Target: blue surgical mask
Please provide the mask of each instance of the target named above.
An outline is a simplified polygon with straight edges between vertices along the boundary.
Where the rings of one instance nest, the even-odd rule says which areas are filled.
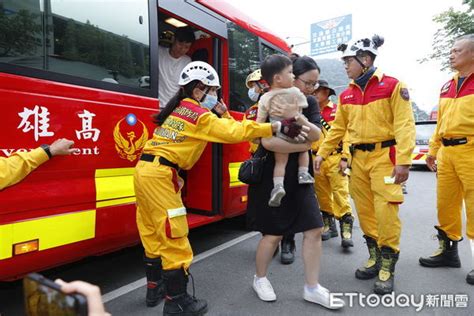
[[[206,95],[203,101],[199,103],[202,105],[200,106],[202,106],[210,110],[211,110],[215,107],[218,102],[218,100],[217,96],[206,94]]]
[[[257,102],[259,97],[259,92],[258,94],[255,90],[255,87],[253,87],[248,90],[248,96],[253,102]]]

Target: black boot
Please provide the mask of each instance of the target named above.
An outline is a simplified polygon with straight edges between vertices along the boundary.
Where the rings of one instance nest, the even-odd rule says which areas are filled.
[[[282,264],[290,264],[294,262],[295,255],[294,255],[296,247],[295,245],[294,234],[284,236],[281,242],[281,255],[280,259]]]
[[[458,253],[458,241],[454,241],[449,239],[444,231],[439,228],[435,226],[438,231],[437,237],[439,241],[439,248],[435,253],[428,257],[420,257],[419,260],[420,265],[427,267],[444,267],[444,266],[457,268],[461,267],[460,259]]]
[[[188,277],[183,269],[178,269],[174,270],[163,270],[163,276],[166,286],[166,298],[163,310],[163,315],[168,316],[187,316],[204,315],[207,311],[207,303],[205,300],[197,299],[187,293],[187,289]]]
[[[466,282],[469,284],[474,285],[474,269],[472,270],[467,274],[466,278]]]
[[[355,278],[364,280],[371,279],[377,276],[379,272],[381,263],[380,253],[380,249],[378,247],[376,240],[368,236],[364,235],[363,237],[365,238],[369,253],[369,258],[367,262],[364,267],[358,268],[355,273]]]
[[[334,218],[334,216],[324,211],[321,211],[322,216],[324,225],[322,233],[322,240],[324,241],[334,237],[337,237],[338,233],[336,225]]]
[[[146,301],[146,305],[149,307],[153,307],[157,305],[164,299],[165,293],[165,287],[164,282],[162,278],[162,263],[161,258],[157,258],[153,259],[144,256],[144,260],[146,271],[147,284]]]
[[[352,233],[354,217],[350,214],[346,214],[340,219],[340,223],[341,241],[341,245],[344,249],[345,248],[353,247],[354,245],[352,238]]]
[[[392,293],[394,289],[394,276],[395,266],[397,262],[399,257],[399,253],[396,253],[392,248],[383,246],[381,249],[381,267],[378,276],[378,278],[374,285],[374,293],[382,295]]]

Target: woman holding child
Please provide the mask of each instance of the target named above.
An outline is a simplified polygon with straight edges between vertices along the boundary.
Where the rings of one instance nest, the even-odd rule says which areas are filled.
[[[259,298],[264,301],[276,301],[276,295],[269,281],[266,277],[268,268],[275,250],[284,235],[303,232],[303,243],[302,250],[304,266],[305,282],[303,296],[305,300],[333,309],[340,308],[344,305],[344,301],[334,298],[330,301],[330,292],[319,284],[319,264],[321,253],[321,233],[323,225],[321,214],[319,210],[312,183],[300,183],[301,170],[301,153],[309,150],[312,142],[319,138],[320,131],[318,127],[320,119],[317,103],[309,101],[306,107],[299,104],[300,97],[294,95],[293,102],[282,104],[282,99],[276,99],[267,109],[273,106],[280,109],[280,114],[282,118],[293,113],[296,108],[303,107],[303,115],[299,116],[298,123],[310,127],[306,143],[290,143],[277,137],[262,140],[262,144],[256,152],[262,154],[266,149],[270,151],[264,166],[262,183],[249,186],[248,195],[248,212],[255,214],[255,218],[252,229],[262,232],[263,236],[257,248],[256,259],[256,275],[254,276],[253,287]],[[270,85],[273,90],[288,88],[288,81],[292,82],[305,96],[313,92],[319,77],[320,70],[315,61],[307,56],[294,58],[293,64],[287,56],[277,55],[271,55],[266,58],[261,66],[262,76]],[[289,154],[283,174],[283,179],[274,177],[275,160],[273,152]],[[275,187],[281,187],[282,180],[285,193],[279,202],[279,206],[268,202]],[[314,173],[310,162],[308,168],[309,174]],[[270,110],[269,116],[273,115]]]

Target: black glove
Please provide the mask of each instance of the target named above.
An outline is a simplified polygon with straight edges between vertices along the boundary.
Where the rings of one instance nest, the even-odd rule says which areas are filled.
[[[295,138],[300,134],[302,127],[301,125],[296,124],[296,119],[294,118],[290,118],[292,119],[286,119],[281,121],[281,127],[280,132],[285,135],[291,138]]]

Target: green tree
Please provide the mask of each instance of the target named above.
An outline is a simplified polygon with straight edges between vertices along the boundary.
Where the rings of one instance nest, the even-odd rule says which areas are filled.
[[[433,45],[433,52],[427,57],[419,61],[421,62],[425,62],[429,60],[438,60],[442,62],[441,70],[449,69],[449,53],[455,39],[460,36],[474,33],[474,0],[462,0],[462,2],[466,7],[466,11],[456,11],[452,8],[434,17],[433,20],[443,26],[434,34]]]
[[[11,56],[34,56],[38,47],[41,47],[41,40],[40,36],[42,28],[40,19],[38,14],[31,13],[26,10],[20,10],[15,14],[7,16],[2,8],[0,11],[0,57]]]
[[[248,74],[260,67],[259,48],[258,38],[247,31],[238,26],[232,22],[228,22],[229,33],[229,58],[230,80],[230,86],[231,90],[230,95],[230,105],[232,110],[243,111],[251,105],[253,104],[247,96],[247,89],[245,85],[245,80]]]
[[[429,115],[426,112],[419,108],[415,102],[412,102],[412,110],[416,121],[424,121],[429,119]]]

